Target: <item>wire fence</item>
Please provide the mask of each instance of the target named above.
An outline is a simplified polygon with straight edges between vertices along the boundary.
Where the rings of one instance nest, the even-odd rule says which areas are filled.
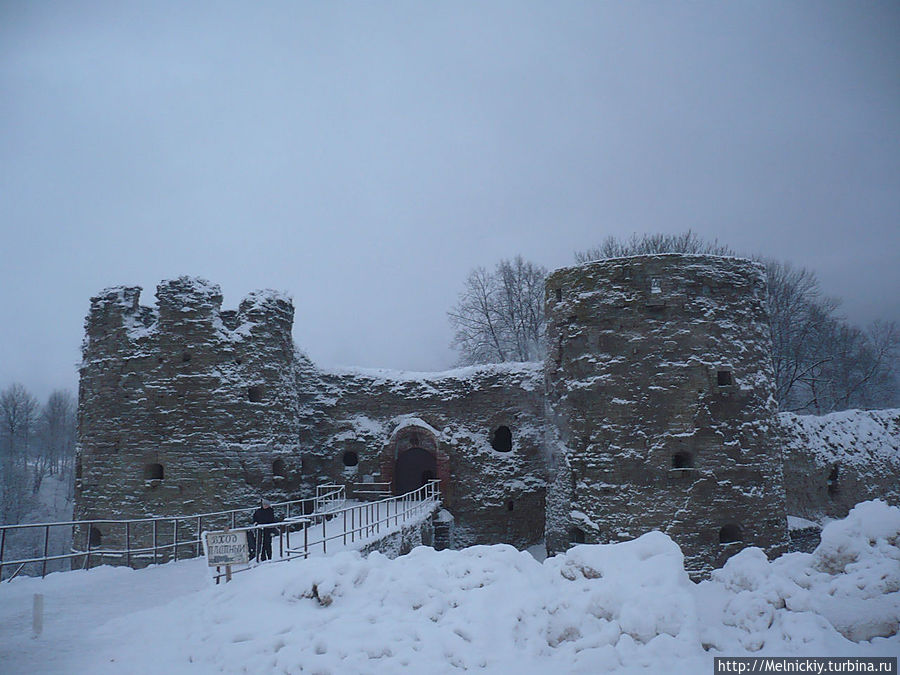
[[[159,563],[196,557],[203,554],[201,535],[204,531],[229,528],[234,529],[251,517],[256,507],[244,508],[186,516],[128,519],[99,519],[11,525],[0,525],[0,578],[10,580],[21,573],[36,576],[63,569],[84,569],[103,564],[123,564],[136,568]],[[291,522],[299,516],[327,513],[338,509],[346,503],[345,487],[336,485],[317,485],[316,497],[273,503],[273,507],[285,510],[285,522]],[[51,553],[51,541],[69,541],[73,542],[66,553]],[[32,554],[9,557],[8,550],[20,551],[24,549]]]

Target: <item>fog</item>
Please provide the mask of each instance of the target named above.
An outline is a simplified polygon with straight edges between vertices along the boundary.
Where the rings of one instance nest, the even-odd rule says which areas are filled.
[[[107,285],[139,284],[149,305],[158,281],[185,273],[220,283],[229,308],[254,288],[276,288],[294,296],[296,343],[320,363],[434,371],[454,364],[446,315],[471,268],[518,254],[551,268],[572,264],[574,251],[597,245],[606,235],[692,230],[742,251],[789,260],[816,269],[827,292],[843,299],[843,313],[854,322],[900,318],[900,6],[891,2],[627,3],[182,3],[1,3],[0,16],[0,387],[19,380],[39,395],[74,385],[88,299]]]

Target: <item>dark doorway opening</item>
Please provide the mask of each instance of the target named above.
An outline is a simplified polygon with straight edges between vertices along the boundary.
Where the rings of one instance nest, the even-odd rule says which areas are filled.
[[[720,543],[729,543],[741,541],[743,540],[741,529],[738,524],[728,524],[722,527],[719,532],[719,539]]]
[[[436,458],[429,452],[421,448],[412,448],[401,453],[397,458],[395,465],[393,490],[396,495],[404,494],[417,489],[425,485],[427,481],[435,478],[437,474],[437,467]]]

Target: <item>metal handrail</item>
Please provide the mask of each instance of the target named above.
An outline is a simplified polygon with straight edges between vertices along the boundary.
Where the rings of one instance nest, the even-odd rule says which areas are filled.
[[[245,531],[275,528],[279,530],[279,557],[267,562],[280,562],[301,558],[308,558],[312,549],[321,545],[323,554],[327,554],[327,543],[341,538],[345,546],[349,538],[351,545],[358,541],[364,545],[380,539],[382,526],[386,528],[385,536],[396,531],[389,529],[392,520],[395,527],[437,507],[440,503],[440,480],[432,479],[421,487],[403,495],[388,498],[300,516],[275,523],[233,528],[232,531]],[[303,525],[303,546],[292,547],[290,543],[291,525]],[[342,526],[339,532],[331,535],[327,534],[327,522],[342,518]],[[232,574],[253,569],[253,564],[231,569]],[[217,567],[214,576],[217,584],[226,574]],[[316,535],[321,522],[321,539]],[[310,534],[314,529],[315,533],[311,539]]]
[[[155,564],[160,557],[165,558],[170,551],[173,560],[179,559],[179,550],[188,547],[188,552],[181,552],[182,559],[201,556],[203,521],[225,517],[234,528],[239,515],[253,513],[255,506],[236,509],[191,515],[121,519],[94,519],[8,525],[0,525],[0,580],[4,567],[19,565],[10,580],[19,574],[25,565],[41,563],[41,577],[47,576],[47,562],[59,560],[84,558],[83,568],[89,568],[92,556],[96,558],[124,558],[129,566],[132,558],[144,560],[151,558]],[[293,508],[299,505],[300,512],[330,512],[346,501],[345,488],[338,485],[318,486],[316,497],[272,503],[272,507],[285,507],[289,520]],[[4,559],[8,533],[44,527],[43,556],[11,560]],[[49,555],[50,528],[71,527],[81,527],[85,529],[85,549],[72,548],[70,553]],[[125,549],[96,548],[91,543],[91,529],[93,525],[125,526]],[[132,548],[132,525],[152,524],[152,545]],[[186,521],[190,524],[196,523],[196,535],[183,540],[179,538],[179,521]],[[160,531],[159,523],[169,524],[171,531],[171,542],[159,543]],[[193,529],[181,527],[181,531]]]

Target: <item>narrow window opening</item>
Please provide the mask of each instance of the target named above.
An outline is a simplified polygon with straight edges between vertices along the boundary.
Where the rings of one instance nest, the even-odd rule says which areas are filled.
[[[239,366],[242,364],[242,359],[238,358],[236,359],[235,360],[235,364]]]
[[[741,529],[739,525],[731,523],[733,524],[727,524],[720,529],[719,534],[719,543],[727,543],[738,542],[743,540]]]
[[[515,505],[513,500],[509,500],[506,505],[507,512],[508,511],[514,511],[514,507]]]
[[[585,533],[582,529],[576,527],[571,530],[571,539],[572,543],[579,544],[583,544],[586,542],[586,538]]]
[[[838,494],[839,490],[838,486],[839,468],[839,464],[834,464],[831,469],[826,483],[829,496],[833,497]]]
[[[555,291],[556,301],[561,301],[562,299],[562,289],[558,287]]]
[[[718,386],[729,386],[733,384],[733,379],[731,371],[723,370],[717,372],[717,382]]]
[[[272,471],[274,476],[285,477],[287,474],[286,465],[284,460],[280,458],[276,458],[272,464]]]
[[[262,402],[264,393],[263,387],[259,386],[252,386],[248,388],[248,398],[250,402]]]
[[[672,462],[673,468],[680,469],[693,468],[693,458],[690,452],[682,451],[674,454],[672,458]]]
[[[510,452],[512,449],[512,440],[511,431],[507,425],[497,427],[494,433],[491,441],[491,445],[494,450],[500,452]]]
[[[102,545],[102,540],[103,536],[101,530],[95,526],[91,525],[89,532],[89,542],[91,548],[98,547]]]
[[[158,463],[149,463],[144,465],[143,475],[145,480],[155,480],[164,478],[164,469],[162,465]]]
[[[342,459],[344,466],[350,467],[358,465],[358,454],[354,451],[348,451],[343,454]]]
[[[182,359],[183,363],[188,363],[192,360],[192,356],[190,352],[184,352],[182,356]]]
[[[76,461],[75,470],[75,479],[82,479],[83,470],[82,465],[80,458]]]
[[[651,293],[656,294],[661,293],[661,287],[660,282],[658,278],[651,278]]]

